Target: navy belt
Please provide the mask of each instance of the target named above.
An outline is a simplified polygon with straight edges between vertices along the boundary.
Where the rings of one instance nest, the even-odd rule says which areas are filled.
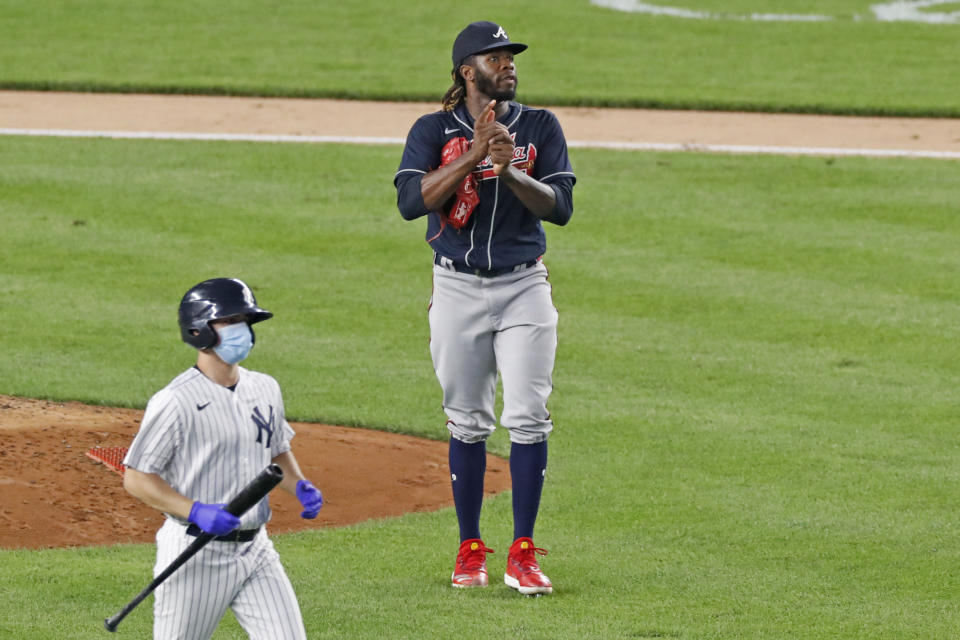
[[[257,529],[237,530],[221,536],[215,536],[211,539],[215,541],[236,542],[250,542],[256,537],[260,529],[256,528]],[[186,530],[187,535],[195,537],[206,533],[195,524],[190,524]]]
[[[541,260],[538,258],[518,265],[497,269],[478,269],[462,265],[442,256],[435,254],[434,264],[453,271],[485,278],[495,277],[506,274],[524,270],[534,266]]]

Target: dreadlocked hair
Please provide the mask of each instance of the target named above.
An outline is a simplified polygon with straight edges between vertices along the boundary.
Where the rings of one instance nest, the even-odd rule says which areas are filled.
[[[447,112],[452,111],[463,102],[466,96],[466,88],[465,81],[457,69],[452,72],[453,84],[444,95],[442,99],[442,109]]]

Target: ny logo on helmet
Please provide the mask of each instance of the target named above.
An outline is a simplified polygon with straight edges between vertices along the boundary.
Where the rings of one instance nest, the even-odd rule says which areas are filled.
[[[254,407],[253,413],[251,417],[258,429],[256,443],[263,443],[262,435],[266,431],[266,438],[265,447],[269,449],[274,429],[274,409],[271,404],[269,407],[269,419],[265,419],[258,407]]]

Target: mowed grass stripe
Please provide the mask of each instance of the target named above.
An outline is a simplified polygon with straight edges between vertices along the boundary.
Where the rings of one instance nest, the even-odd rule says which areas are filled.
[[[522,599],[500,585],[478,593],[453,593],[447,583],[456,544],[455,516],[448,511],[276,538],[305,612],[310,638],[445,637],[463,633],[540,638],[676,637],[681,638],[950,638],[960,619],[955,601],[957,452],[953,414],[960,398],[958,338],[956,165],[937,161],[798,158],[618,152],[578,149],[571,154],[579,180],[571,225],[548,228],[548,266],[562,320],[552,410],[557,425],[536,539],[551,552],[542,562],[559,589],[551,598]],[[404,223],[395,209],[392,177],[399,159],[397,147],[8,138],[1,181],[4,260],[0,278],[5,314],[2,392],[136,407],[190,362],[190,349],[178,343],[174,309],[184,289],[205,276],[237,273],[256,285],[258,298],[277,316],[260,330],[250,365],[280,379],[291,417],[395,430],[444,439],[439,390],[429,360],[426,306],[430,291],[430,258],[421,223]],[[0,554],[10,579],[0,582],[0,629],[14,637],[87,638],[149,579],[152,549],[141,546]],[[503,495],[484,505],[483,527],[496,583],[510,536],[510,496]],[[149,606],[123,621],[131,635],[149,635]],[[502,456],[510,447],[500,430],[489,445]],[[237,637],[238,626],[228,621],[215,638]]]
[[[11,89],[206,94],[437,101],[450,84],[452,41],[462,27],[477,19],[491,19],[503,24],[513,40],[531,45],[518,59],[522,100],[532,104],[947,117],[959,116],[957,86],[942,79],[960,76],[960,58],[955,54],[959,24],[938,25],[851,19],[872,14],[868,0],[836,0],[818,11],[802,2],[791,13],[815,12],[837,18],[827,22],[758,22],[731,20],[690,20],[620,12],[595,6],[584,0],[532,0],[521,5],[504,5],[480,17],[475,8],[440,2],[398,3],[381,0],[323,5],[295,1],[267,9],[254,0],[237,0],[226,13],[218,2],[200,1],[187,6],[173,0],[142,2],[44,0],[24,6],[6,3],[4,38],[0,39],[0,87]],[[785,13],[782,1],[750,0],[720,13]],[[713,11],[722,3],[693,3],[687,0],[680,7]]]

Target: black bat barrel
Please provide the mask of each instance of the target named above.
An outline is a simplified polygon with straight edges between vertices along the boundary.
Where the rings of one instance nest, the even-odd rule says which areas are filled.
[[[271,464],[266,468],[226,505],[225,510],[235,516],[239,517],[259,502],[274,488],[283,480],[283,471],[277,464]]]

